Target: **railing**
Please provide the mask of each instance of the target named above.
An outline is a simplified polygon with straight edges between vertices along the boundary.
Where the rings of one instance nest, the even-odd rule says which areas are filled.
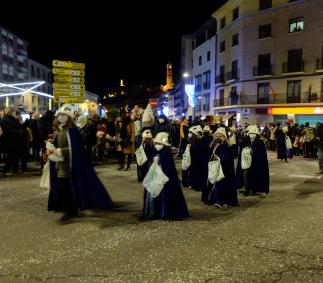
[[[322,70],[323,68],[323,58],[319,59],[317,59],[316,70]]]
[[[226,81],[234,80],[238,80],[239,78],[239,73],[240,73],[238,69],[236,70],[232,70],[231,72],[227,72],[226,75]]]
[[[300,72],[304,72],[305,68],[305,61],[302,61],[297,67],[296,63],[295,65],[286,62],[282,64],[282,73],[287,73]]]
[[[268,65],[270,66],[257,66],[253,67],[253,76],[260,76],[271,75],[273,74],[272,69],[272,65]]]
[[[225,82],[225,74],[221,74],[218,76],[216,76],[215,81],[216,84],[223,83]]]
[[[204,82],[203,85],[203,89],[205,89],[203,90],[210,89],[210,82]]]
[[[301,93],[301,96],[289,96],[285,93],[277,93],[275,97],[270,95],[264,97],[260,97],[256,95],[245,95],[228,97],[220,99],[216,99],[213,101],[214,107],[218,107],[236,105],[249,105],[260,104],[258,105],[267,104],[275,104],[298,103],[316,103],[323,102],[323,91],[318,93],[313,93],[305,92]]]

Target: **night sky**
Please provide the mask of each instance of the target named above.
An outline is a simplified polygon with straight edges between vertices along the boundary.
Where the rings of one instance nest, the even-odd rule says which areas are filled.
[[[43,1],[37,6],[30,1],[25,1],[17,8],[17,1],[6,1],[6,6],[8,13],[1,13],[0,24],[30,42],[29,51],[29,57],[51,67],[51,59],[60,59],[86,63],[86,84],[87,89],[101,95],[117,87],[120,77],[124,79],[126,85],[145,83],[155,85],[165,84],[165,70],[167,62],[172,62],[176,71],[179,65],[181,35],[192,32],[211,17],[212,12],[224,2],[224,0],[200,0],[193,5],[187,1],[145,1],[103,1],[86,1],[87,4],[65,0],[66,1]],[[132,4],[128,2],[137,2]]]

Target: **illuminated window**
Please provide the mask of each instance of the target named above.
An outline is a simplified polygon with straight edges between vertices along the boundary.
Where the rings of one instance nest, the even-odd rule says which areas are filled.
[[[289,29],[289,33],[299,32],[304,30],[304,19],[303,17],[300,17],[296,18],[290,19]]]

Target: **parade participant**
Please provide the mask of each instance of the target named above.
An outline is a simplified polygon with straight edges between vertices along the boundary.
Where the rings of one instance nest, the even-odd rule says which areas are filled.
[[[189,131],[190,150],[191,164],[188,171],[190,188],[197,191],[201,191],[203,186],[203,182],[202,165],[201,167],[202,161],[202,151],[203,145],[201,140],[202,136],[202,130],[201,126],[197,125],[190,128]]]
[[[277,124],[276,136],[277,140],[277,159],[280,159],[281,161],[285,160],[285,162],[289,162],[287,160],[287,155],[286,138],[286,134],[285,134],[280,126],[280,124]]]
[[[208,125],[203,128],[203,136],[201,139],[201,169],[202,189],[202,194],[201,201],[206,203],[208,200],[207,190],[208,184],[208,163],[211,157],[212,153],[212,149],[213,137],[210,127]]]
[[[147,173],[153,159],[155,153],[153,140],[152,135],[150,130],[145,130],[142,134],[142,140],[143,138],[142,145],[143,149],[145,154],[147,158],[147,161],[142,165],[137,167],[138,169],[138,182],[142,182]]]
[[[153,219],[161,219],[182,220],[188,218],[189,216],[188,210],[178,177],[178,173],[176,168],[171,149],[171,145],[168,139],[168,133],[162,132],[157,134],[154,140],[155,148],[158,154],[153,158],[157,158],[163,172],[170,180],[165,185],[158,197],[152,198],[145,188],[144,199],[143,214],[144,218]]]
[[[64,104],[57,112],[57,120],[59,124],[56,136],[53,143],[49,144],[47,152],[49,156],[50,164],[50,189],[48,203],[48,211],[62,211],[65,213],[60,220],[64,222],[74,217],[78,216],[78,210],[93,209],[108,209],[112,207],[112,202],[110,197],[105,188],[97,176],[91,164],[87,154],[79,132],[74,123],[73,118],[72,106],[68,104]]]
[[[122,124],[120,132],[121,142],[123,157],[123,158],[121,162],[121,167],[123,167],[127,155],[127,166],[122,169],[122,170],[127,171],[130,169],[131,161],[132,161],[132,157],[135,152],[135,147],[134,143],[135,139],[135,129],[133,121],[132,121],[130,116],[125,116],[122,121]]]
[[[323,174],[323,124],[319,123],[318,124],[316,130],[316,135],[315,140],[317,143],[318,155],[319,171],[316,173],[319,174]]]
[[[185,150],[187,145],[188,131],[189,127],[188,125],[188,121],[184,116],[180,124],[180,142],[179,151],[177,156],[181,158]]]
[[[260,138],[260,134],[259,129],[255,126],[248,126],[248,134],[245,138],[243,148],[250,148],[251,159],[250,168],[242,169],[242,151],[240,152],[237,167],[237,189],[245,188],[245,196],[252,195],[257,195],[257,193],[269,193],[269,170],[267,154],[266,149],[264,142]]]
[[[225,128],[221,127],[215,132],[214,139],[214,143],[212,147],[212,153],[210,161],[220,159],[220,161],[224,177],[222,180],[213,184],[209,183],[207,192],[203,194],[208,196],[208,204],[213,205],[219,208],[225,205],[234,206],[239,206],[237,198],[237,193],[235,189],[235,179],[234,160],[231,151],[229,147],[227,138]]]

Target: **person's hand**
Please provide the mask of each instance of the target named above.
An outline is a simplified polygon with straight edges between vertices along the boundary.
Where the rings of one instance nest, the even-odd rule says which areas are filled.
[[[154,161],[158,162],[160,159],[160,157],[159,156],[155,156],[154,159]]]
[[[218,155],[214,154],[213,159],[215,160],[219,160],[220,158]]]

